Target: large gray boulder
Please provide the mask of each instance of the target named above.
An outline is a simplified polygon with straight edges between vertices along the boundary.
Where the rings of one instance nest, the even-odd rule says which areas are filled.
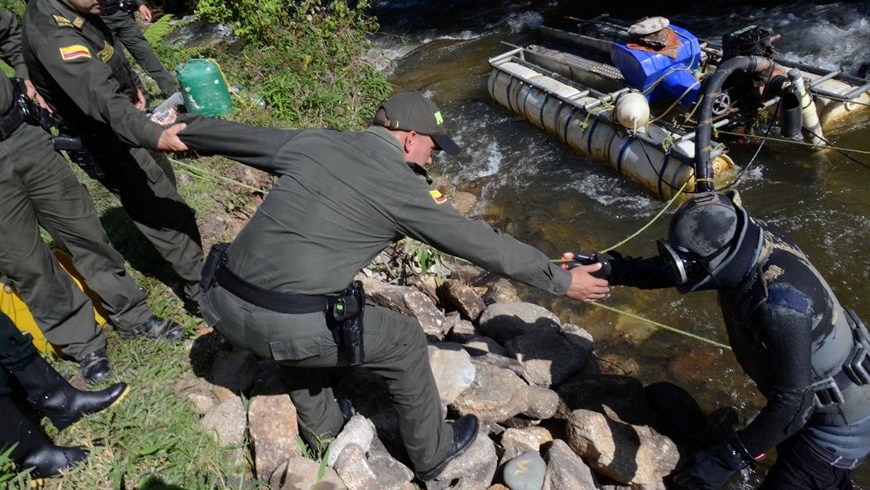
[[[609,477],[618,482],[632,485],[649,484],[658,485],[676,466],[679,460],[679,452],[677,446],[669,439],[647,426],[637,426],[621,422],[610,416],[597,412],[582,409],[574,411],[569,415],[566,428],[569,446],[587,461],[595,471]]]
[[[558,317],[547,309],[530,303],[517,302],[509,303],[496,303],[489,306],[481,315],[478,321],[478,327],[486,335],[493,338],[503,344],[513,338],[527,333],[536,334],[541,334],[546,332],[557,333],[561,331],[561,323]]]
[[[556,438],[544,456],[547,463],[547,468],[542,490],[594,490],[598,488],[596,479],[591,470],[575,452],[562,440]]]
[[[476,369],[469,354],[459,344],[444,342],[428,346],[429,361],[439,393],[442,404],[448,405],[454,402],[457,397],[472,385],[475,377]]]
[[[528,392],[526,383],[511,371],[484,364],[478,364],[474,383],[457,398],[451,406],[455,410],[461,415],[472,414],[477,415],[482,424],[497,423],[508,419],[527,410],[529,404],[528,399]]]
[[[280,465],[292,457],[302,455],[297,442],[298,430],[298,423],[296,410],[288,395],[284,391],[283,384],[277,378],[273,378],[261,387],[256,388],[248,408],[248,431],[253,449],[255,473],[261,480],[267,480]]]
[[[523,365],[523,377],[531,384],[543,387],[548,387],[560,384],[573,374],[583,368],[588,361],[592,353],[592,343],[582,345],[578,342],[572,342],[561,333],[545,332],[529,333],[515,337],[504,344],[508,352]]]

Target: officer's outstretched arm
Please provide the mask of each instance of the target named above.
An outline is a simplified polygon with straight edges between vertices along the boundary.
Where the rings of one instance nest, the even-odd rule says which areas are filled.
[[[289,143],[301,130],[278,129],[258,127],[190,114],[179,115],[178,121],[186,123],[187,127],[177,135],[191,150],[206,155],[221,155],[239,162],[273,174],[281,174],[286,162],[277,157],[284,146]]]

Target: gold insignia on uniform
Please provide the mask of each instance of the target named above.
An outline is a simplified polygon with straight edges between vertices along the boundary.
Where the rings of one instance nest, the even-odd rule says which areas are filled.
[[[98,56],[104,63],[108,63],[114,54],[114,50],[113,46],[106,41],[104,41],[104,45],[103,49],[98,52]]]
[[[76,17],[73,21],[73,25],[78,29],[82,29],[85,23],[84,19],[80,17]]]
[[[59,27],[68,27],[72,26],[72,23],[66,18],[62,16],[54,14],[52,16],[55,21]]]

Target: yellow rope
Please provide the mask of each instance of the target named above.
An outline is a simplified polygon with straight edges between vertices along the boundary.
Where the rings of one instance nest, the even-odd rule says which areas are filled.
[[[731,350],[730,346],[712,340],[704,337],[657,322],[629,312],[605,305],[594,301],[592,305],[598,307],[645,322],[659,328],[704,342],[724,349]],[[666,204],[649,222],[632,234],[623,240],[612,246],[600,251],[602,254],[615,249],[623,245],[643,232],[662,216],[667,209],[672,205],[683,192],[689,182],[688,179],[677,192]],[[556,259],[551,262],[565,262],[561,259]]]
[[[662,329],[698,340],[715,346],[723,349],[732,350],[730,346],[707,338],[702,336],[698,335],[663,324],[626,311],[605,305],[600,303],[594,302],[592,305],[648,323]]]
[[[670,207],[683,192],[689,182],[688,178],[676,193],[656,215],[646,224],[631,235],[616,244],[604,249],[599,252],[603,254],[619,247],[630,241],[648,228],[663,215],[666,210]]]

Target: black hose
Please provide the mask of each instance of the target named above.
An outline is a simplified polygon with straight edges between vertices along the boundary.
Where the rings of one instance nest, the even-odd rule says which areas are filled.
[[[741,70],[756,73],[764,72],[772,67],[774,63],[771,59],[755,56],[739,56],[730,59],[718,66],[715,72],[707,82],[701,102],[698,118],[699,122],[696,129],[695,148],[695,165],[696,191],[701,192],[715,190],[713,184],[713,171],[710,156],[712,133],[712,112],[713,104],[726,79],[736,70]]]

